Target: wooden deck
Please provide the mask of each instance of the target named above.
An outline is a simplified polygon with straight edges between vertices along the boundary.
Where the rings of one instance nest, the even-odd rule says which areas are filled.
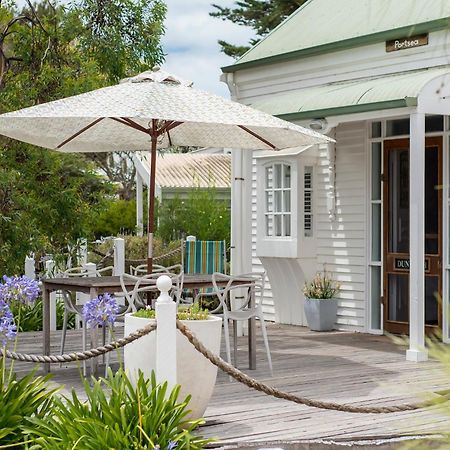
[[[274,378],[269,377],[262,341],[258,335],[257,371],[245,370],[247,363],[246,338],[240,338],[239,358],[245,372],[283,390],[312,398],[352,404],[369,405],[386,405],[417,401],[423,392],[435,393],[450,389],[450,378],[446,378],[437,362],[415,363],[405,361],[405,350],[393,344],[388,337],[343,332],[315,333],[300,327],[271,324],[268,329],[274,368]],[[311,439],[324,439],[343,440],[437,433],[450,419],[439,411],[416,411],[379,415],[343,413],[310,408],[270,397],[229,380],[223,373],[219,374],[214,396],[206,413],[207,424],[201,429],[203,435],[218,437],[222,443],[282,441],[295,441]],[[65,385],[65,391],[73,386],[79,391],[81,387],[79,368],[72,364],[63,368],[53,366],[55,382]],[[29,352],[40,353],[41,333],[23,333],[17,349]],[[80,332],[73,331],[69,333],[67,350],[81,349]],[[52,353],[58,353],[59,332],[52,333]],[[16,363],[16,369],[19,373],[30,369],[30,364]]]

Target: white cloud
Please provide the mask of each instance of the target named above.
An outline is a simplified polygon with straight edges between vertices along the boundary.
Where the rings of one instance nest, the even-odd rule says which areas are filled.
[[[221,39],[238,44],[245,45],[254,34],[253,30],[209,16],[209,12],[213,11],[212,0],[166,0],[168,11],[166,21],[166,33],[163,39],[164,50],[167,54],[166,61],[164,68],[169,71],[177,74],[182,77],[194,81],[195,87],[224,96],[229,96],[228,89],[225,84],[220,82],[221,67],[232,63],[233,59],[223,54],[217,41]],[[231,0],[215,0],[222,6],[231,6],[235,2]]]

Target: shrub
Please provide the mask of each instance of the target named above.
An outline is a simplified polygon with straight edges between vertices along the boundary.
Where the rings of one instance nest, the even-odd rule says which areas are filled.
[[[98,238],[102,236],[115,236],[119,234],[130,234],[135,232],[136,228],[136,200],[123,200],[117,199],[110,201],[108,206],[98,217],[92,225],[94,235]]]
[[[198,188],[191,191],[187,199],[183,200],[178,197],[172,200],[165,200],[161,205],[159,209],[159,221],[157,231],[157,235],[165,242],[179,239],[187,235],[193,235],[202,240],[225,240],[230,243],[231,218],[229,202],[217,199],[216,190],[212,187],[207,189],[202,189]]]
[[[161,450],[170,449],[201,449],[210,441],[193,434],[194,429],[204,420],[186,420],[189,397],[179,403],[177,398],[180,390],[179,385],[167,396],[167,383],[157,385],[153,374],[151,380],[146,380],[140,372],[135,388],[123,370],[119,369],[115,375],[110,369],[106,379],[93,380],[93,387],[85,379],[84,384],[87,401],[82,403],[73,390],[71,398],[55,399],[52,416],[45,419],[32,417],[27,431],[35,443],[35,447],[49,450],[78,448],[87,449],[129,449],[140,450],[160,448]]]
[[[182,320],[207,320],[209,315],[209,311],[201,308],[197,303],[189,307],[179,307],[177,314],[177,319]],[[141,309],[133,314],[136,317],[151,319],[155,319],[155,310],[150,309],[146,308],[147,309]]]

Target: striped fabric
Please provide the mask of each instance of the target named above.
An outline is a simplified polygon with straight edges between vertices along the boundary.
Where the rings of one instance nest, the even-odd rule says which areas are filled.
[[[226,259],[226,248],[225,241],[186,241],[185,260],[185,273],[192,274],[210,274],[217,272],[226,273],[226,269],[225,265]]]

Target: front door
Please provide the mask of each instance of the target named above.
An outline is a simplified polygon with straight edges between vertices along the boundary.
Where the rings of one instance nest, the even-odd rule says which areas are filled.
[[[384,141],[384,304],[384,327],[386,331],[399,334],[408,334],[409,328],[409,139]],[[425,165],[425,316],[426,331],[431,334],[441,323],[441,310],[439,300],[442,289],[442,272],[441,268],[442,244],[442,137],[437,137],[426,138]]]

